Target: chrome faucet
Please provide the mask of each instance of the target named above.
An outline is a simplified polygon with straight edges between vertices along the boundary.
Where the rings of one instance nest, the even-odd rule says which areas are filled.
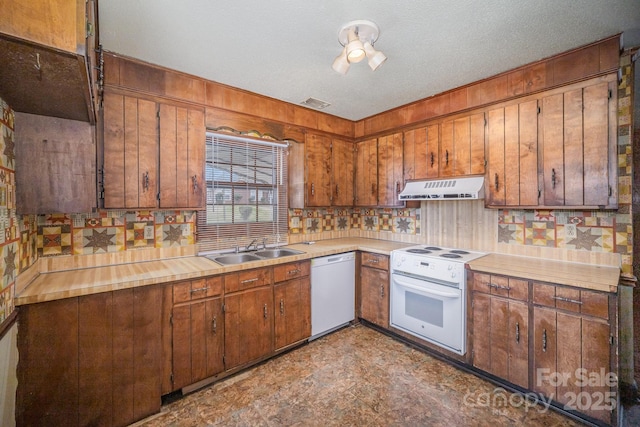
[[[246,246],[246,250],[249,251],[252,245],[256,250],[258,249],[257,244],[257,240],[259,239],[254,239]]]

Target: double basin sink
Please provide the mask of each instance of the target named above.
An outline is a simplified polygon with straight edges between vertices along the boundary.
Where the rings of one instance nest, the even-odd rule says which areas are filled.
[[[231,253],[212,255],[207,255],[204,257],[223,265],[230,265],[243,263],[247,262],[278,258],[295,255],[302,254],[305,252],[287,248],[274,248],[272,249],[265,249],[251,252]]]

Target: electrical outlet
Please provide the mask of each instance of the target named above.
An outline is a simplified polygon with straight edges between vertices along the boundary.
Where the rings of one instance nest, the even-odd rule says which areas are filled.
[[[182,224],[182,236],[189,236],[191,233],[191,224],[187,223],[186,224]]]
[[[154,226],[145,226],[144,229],[144,239],[150,240],[148,239],[154,239],[155,235]]]
[[[566,224],[564,227],[565,235],[565,240],[574,239],[577,237],[577,229],[576,224]]]

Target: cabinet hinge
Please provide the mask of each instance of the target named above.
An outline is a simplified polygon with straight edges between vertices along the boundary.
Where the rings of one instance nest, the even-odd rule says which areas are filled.
[[[487,159],[485,157],[484,162],[484,166],[486,167],[488,163]]]
[[[226,311],[226,305],[224,304],[222,304],[222,312],[225,313]]]
[[[173,317],[174,316],[170,315],[170,320],[169,318],[170,325],[173,325]]]
[[[541,195],[541,189],[538,189],[538,199],[540,199]]]
[[[173,385],[174,382],[174,375],[172,372],[170,375],[170,380]]]
[[[487,120],[486,115],[483,115],[484,123],[485,128],[487,125]]]
[[[227,356],[223,355],[223,366],[227,367],[226,366],[226,357]]]
[[[612,99],[613,95],[612,91],[610,88],[608,91],[608,99]]]
[[[614,337],[611,333],[610,335],[610,339],[609,341],[611,346],[615,345],[614,344]]]
[[[610,198],[612,195],[612,188],[610,184],[609,186],[609,190],[608,194]]]
[[[159,202],[160,200],[160,192],[158,192],[156,198]]]
[[[102,200],[104,200],[104,191],[100,191],[98,194],[98,198]]]
[[[541,113],[541,109],[539,105],[537,108],[537,114],[540,114]]]

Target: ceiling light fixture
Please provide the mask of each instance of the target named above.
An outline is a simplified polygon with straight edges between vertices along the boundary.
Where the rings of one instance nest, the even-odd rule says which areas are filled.
[[[338,32],[338,39],[340,43],[344,47],[341,53],[335,59],[332,66],[333,70],[343,75],[347,73],[351,63],[359,62],[366,57],[368,58],[368,65],[374,71],[386,61],[387,57],[380,51],[375,50],[373,46],[377,40],[379,35],[379,27],[374,23],[367,20],[356,20],[343,25]]]

